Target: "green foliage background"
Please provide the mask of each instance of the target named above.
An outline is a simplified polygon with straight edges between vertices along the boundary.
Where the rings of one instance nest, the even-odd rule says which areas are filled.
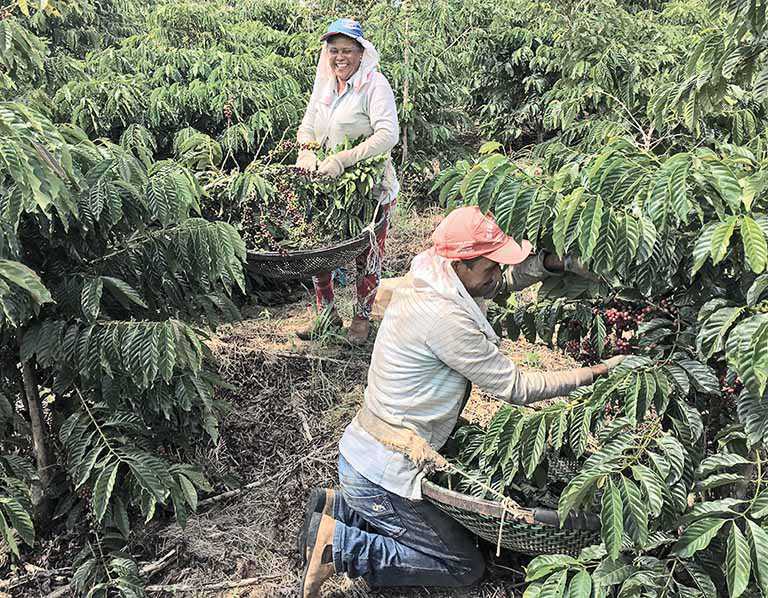
[[[631,340],[636,356],[606,380],[542,411],[504,407],[487,428],[460,430],[461,459],[484,483],[462,488],[479,495],[535,485],[556,456],[583,459],[581,471],[558,492],[545,488],[562,516],[582,508],[601,514],[603,544],[579,555],[537,558],[528,568],[527,596],[737,596],[768,594],[768,498],[763,477],[768,418],[765,395],[768,384],[768,256],[765,4],[754,2],[588,0],[580,3],[521,0],[456,0],[349,3],[293,0],[135,3],[131,0],[15,2],[0,5],[0,466],[0,545],[18,558],[35,549],[40,533],[81,529],[82,550],[74,562],[73,588],[84,594],[141,596],[144,589],[128,546],[138,525],[173,514],[182,525],[210,484],[188,458],[190,447],[216,437],[218,418],[226,407],[214,400],[215,370],[203,341],[218,323],[239,317],[231,294],[245,291],[243,222],[223,216],[270,199],[259,173],[292,158],[291,141],[308,99],[319,48],[317,37],[329,21],[343,14],[361,19],[397,96],[402,138],[395,155],[406,196],[424,200],[430,186],[447,209],[470,202],[492,210],[507,232],[554,253],[579,255],[601,279],[591,284],[563,278],[547,282],[534,305],[507,305],[499,318],[512,338],[520,334],[562,348],[575,339],[601,355],[610,350],[606,303],[619,300],[653,310]]]

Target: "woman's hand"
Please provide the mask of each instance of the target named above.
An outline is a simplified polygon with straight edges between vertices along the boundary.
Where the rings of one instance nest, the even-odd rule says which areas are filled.
[[[344,165],[337,155],[331,155],[320,163],[317,169],[319,175],[335,179],[339,177],[343,174],[345,168]]]
[[[298,157],[295,165],[297,168],[306,170],[312,172],[316,171],[318,166],[318,162],[316,154],[310,150],[300,150],[298,153]]]

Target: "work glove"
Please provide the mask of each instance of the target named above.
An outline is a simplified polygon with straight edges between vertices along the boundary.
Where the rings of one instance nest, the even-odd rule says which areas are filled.
[[[600,279],[589,270],[585,266],[581,260],[577,257],[566,255],[563,259],[563,268],[565,272],[569,272],[577,275],[583,278],[598,282]]]
[[[343,163],[335,154],[327,158],[320,163],[317,170],[318,174],[321,176],[327,177],[335,179],[340,177],[343,173],[345,168]]]
[[[295,165],[297,168],[306,170],[312,172],[316,171],[318,166],[318,162],[316,154],[310,150],[300,150],[298,153],[298,157]]]
[[[334,178],[340,177],[347,168],[353,165],[358,161],[354,148],[349,150],[343,150],[328,157],[319,164],[317,172],[323,176]]]
[[[617,355],[591,367],[594,377],[609,375],[608,374],[617,367],[626,359],[627,355]]]

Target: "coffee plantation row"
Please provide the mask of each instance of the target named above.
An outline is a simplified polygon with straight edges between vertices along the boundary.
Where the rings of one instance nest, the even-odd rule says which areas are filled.
[[[756,2],[592,0],[577,4],[527,0],[348,3],[292,0],[135,3],[43,0],[0,5],[0,572],[35,553],[42,537],[68,528],[79,537],[70,587],[81,594],[142,596],[144,585],[130,551],[132,536],[145,522],[174,516],[182,526],[212,485],[191,458],[193,446],[216,440],[224,405],[214,392],[220,381],[206,339],[218,324],[238,318],[237,303],[254,287],[244,268],[248,248],[281,251],[355,235],[369,219],[348,219],[346,207],[364,198],[380,174],[380,160],[358,165],[337,185],[292,171],[295,133],[313,82],[319,31],[344,11],[363,20],[396,94],[402,135],[394,156],[407,199],[491,209],[506,232],[554,253],[578,255],[596,275],[594,282],[566,275],[545,281],[534,304],[499,301],[493,320],[509,337],[544,342],[588,364],[616,352],[632,355],[607,379],[541,410],[503,406],[487,427],[460,427],[451,459],[476,473],[472,479],[443,481],[479,497],[510,496],[523,505],[597,513],[602,543],[574,556],[539,556],[528,565],[526,596],[768,596],[768,491],[763,480],[768,434],[768,179],[766,6]],[[558,486],[546,472],[559,458],[578,461],[579,473]]]

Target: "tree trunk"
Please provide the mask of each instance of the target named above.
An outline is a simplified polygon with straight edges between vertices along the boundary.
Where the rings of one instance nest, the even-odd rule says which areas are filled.
[[[47,427],[44,417],[39,391],[36,371],[31,360],[22,363],[22,370],[24,386],[33,439],[33,444],[39,481],[33,484],[32,496],[38,522],[43,524],[49,520],[50,510],[50,499],[48,495],[53,476],[53,469],[47,443],[48,434]]]
[[[403,61],[405,69],[405,77],[403,83],[402,99],[403,105],[404,117],[406,116],[410,96],[409,87],[410,72],[409,71],[410,47],[409,33],[410,25],[410,4],[411,0],[404,0],[401,6],[405,17]],[[408,155],[408,123],[406,118],[404,118],[402,142],[401,169],[405,166]]]

